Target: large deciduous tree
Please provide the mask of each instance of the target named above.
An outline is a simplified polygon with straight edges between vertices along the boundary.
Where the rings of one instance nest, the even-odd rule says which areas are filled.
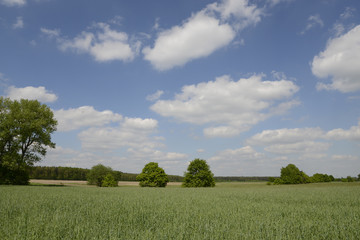
[[[56,130],[57,122],[54,117],[53,113],[49,107],[35,100],[28,100],[22,99],[19,101],[15,100],[13,101],[8,98],[0,97],[0,183],[5,184],[28,184],[28,167],[41,160],[47,153],[47,148],[55,148],[55,144],[51,140],[51,134]]]
[[[214,187],[215,185],[214,175],[213,174],[210,170],[210,168],[205,160],[200,159],[196,159],[189,163],[189,165],[187,171],[185,174],[183,185],[185,187]]]
[[[159,168],[158,163],[153,162],[149,162],[151,163],[146,164],[142,171],[142,173],[137,176],[136,179],[141,187],[166,187],[166,186],[169,181],[168,177],[164,170],[160,167]]]

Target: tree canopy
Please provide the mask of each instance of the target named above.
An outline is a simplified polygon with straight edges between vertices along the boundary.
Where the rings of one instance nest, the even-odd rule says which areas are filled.
[[[112,167],[107,167],[101,164],[99,164],[92,167],[87,176],[87,180],[89,185],[95,185],[101,187],[117,186],[120,176],[121,173],[117,171],[113,171]]]
[[[186,173],[185,174],[183,185],[185,187],[214,187],[215,185],[214,175],[213,174],[210,170],[210,168],[205,160],[199,159],[194,159],[189,165]]]
[[[160,167],[159,168],[158,163],[153,162],[149,162],[151,163],[146,164],[141,173],[136,178],[137,182],[138,180],[141,187],[166,187],[166,186],[169,181],[168,177],[164,170]]]
[[[285,167],[281,168],[281,175],[279,179],[275,179],[275,184],[300,184],[309,183],[312,181],[311,180],[308,175],[307,175],[302,171],[301,171],[293,164],[289,164]]]
[[[57,122],[54,118],[54,114],[49,107],[35,100],[28,100],[22,99],[19,101],[15,100],[13,101],[8,98],[0,97],[0,183],[7,184],[27,184],[29,179],[28,174],[28,167],[41,160],[47,153],[47,148],[55,148],[55,144],[51,140],[51,134],[56,130]]]

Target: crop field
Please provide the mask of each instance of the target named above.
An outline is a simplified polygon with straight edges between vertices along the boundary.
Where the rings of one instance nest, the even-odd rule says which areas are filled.
[[[360,239],[360,183],[338,183],[268,186],[264,183],[220,183],[214,188],[182,188],[175,186],[160,189],[134,187],[100,188],[94,187],[72,186],[0,186],[0,239],[193,239]]]

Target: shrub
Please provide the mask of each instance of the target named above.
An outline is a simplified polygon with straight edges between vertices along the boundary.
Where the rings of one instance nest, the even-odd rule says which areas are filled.
[[[184,181],[182,185],[184,187],[214,187],[215,183],[214,176],[205,160],[198,159],[194,159],[189,165],[187,171],[185,174]]]
[[[95,185],[101,187],[103,186],[103,182],[106,176],[111,175],[117,186],[117,183],[118,179],[114,176],[114,172],[111,167],[107,167],[101,164],[99,164],[92,167],[87,176],[87,180],[89,185]],[[107,181],[110,181],[109,177]]]
[[[169,181],[168,177],[164,170],[158,166],[158,163],[153,162],[149,162],[151,163],[146,164],[142,171],[142,173],[137,176],[136,179],[141,187],[166,187],[166,186]]]
[[[294,164],[288,164],[287,167],[283,167],[281,170],[281,176],[280,178],[283,184],[299,184],[310,183],[311,181],[309,177],[303,172],[298,169]]]
[[[100,186],[105,187],[116,187],[118,186],[118,182],[115,180],[114,176],[110,173],[108,173],[104,178],[102,182],[102,185]]]

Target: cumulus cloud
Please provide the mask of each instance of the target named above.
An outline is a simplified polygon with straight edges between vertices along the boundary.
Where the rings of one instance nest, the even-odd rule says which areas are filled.
[[[360,121],[358,126],[353,126],[347,130],[339,128],[340,129],[334,129],[326,132],[319,128],[302,128],[286,129],[288,128],[271,130],[265,130],[253,136],[246,141],[247,144],[252,145],[265,146],[264,150],[268,152],[279,154],[312,154],[317,153],[321,154],[328,150],[331,145],[330,140],[339,140],[360,141]]]
[[[337,140],[345,140],[360,141],[360,122],[359,120],[358,126],[352,126],[349,130],[341,129],[343,128],[334,129],[328,132],[327,131],[326,137],[330,139]]]
[[[302,35],[304,34],[311,29],[316,27],[318,26],[323,27],[324,25],[324,24],[319,14],[315,14],[317,15],[313,15],[309,16],[306,27],[305,28],[301,33]]]
[[[0,3],[4,5],[9,7],[18,6],[22,6],[26,4],[26,0],[0,0]]]
[[[118,149],[123,147],[136,148],[134,149],[148,148],[152,149],[154,148],[163,146],[163,145],[158,138],[152,137],[156,130],[159,123],[154,119],[126,118],[120,122],[119,126],[115,127],[95,127],[87,129],[83,131],[78,135],[82,143],[82,147],[86,149],[109,150],[113,150]]]
[[[287,80],[269,81],[262,81],[263,75],[254,75],[249,78],[242,78],[238,81],[234,81],[228,76],[219,77],[215,81],[203,82],[196,85],[188,85],[183,87],[181,93],[177,94],[173,100],[158,100],[151,107],[152,110],[165,117],[172,117],[180,121],[203,125],[204,124],[210,125],[204,130],[204,134],[209,137],[226,137],[236,135],[243,131],[248,130],[252,126],[265,119],[284,110],[284,102],[290,102],[290,107],[299,103],[289,99],[300,89],[292,82]]]
[[[161,32],[156,40],[153,48],[147,47],[143,48],[144,58],[149,61],[150,61],[157,70],[167,70],[172,68],[175,66],[181,66],[191,60],[207,56],[218,49],[229,44],[235,38],[235,33],[231,27],[227,24],[221,24],[219,20],[209,16],[202,12],[200,12],[189,19],[181,26],[176,26],[168,30]]]
[[[144,59],[150,61],[153,66],[158,70],[162,71],[170,69],[177,66],[182,66],[192,60],[208,56],[219,49],[230,44],[236,36],[237,32],[250,25],[255,24],[261,20],[262,11],[255,5],[249,5],[248,0],[225,0],[220,3],[216,3],[210,4],[200,11],[194,14],[182,24],[160,32],[153,47],[148,46],[143,49]]]
[[[77,108],[71,108],[67,110],[62,109],[54,111],[55,117],[58,121],[58,131],[69,131],[78,129],[84,127],[89,127],[102,126],[108,124],[112,122],[119,122],[122,118],[121,114],[114,113],[110,110],[100,111],[95,110],[92,106],[84,106]]]
[[[277,144],[271,145],[267,147],[263,148],[267,151],[272,153],[283,154],[287,154],[302,153],[300,154],[308,153],[312,153],[323,152],[327,150],[328,150],[331,145],[331,143],[326,142],[322,142],[308,141],[304,140],[306,141],[294,142],[296,143]]]
[[[264,154],[256,152],[251,146],[246,146],[241,148],[235,149],[227,149],[223,151],[220,152],[214,156],[209,159],[209,161],[222,161],[226,159],[231,161],[234,160],[238,161],[245,160],[249,161],[250,160],[258,159],[263,158]]]
[[[12,25],[13,29],[20,29],[24,27],[24,25],[23,18],[21,17],[17,17],[16,22]]]
[[[96,23],[92,28],[95,32],[84,31],[82,32],[72,39],[69,39],[61,36],[59,30],[54,30],[43,28],[41,28],[41,32],[57,40],[60,50],[65,51],[69,50],[80,54],[85,53],[90,54],[97,62],[104,62],[117,60],[124,61],[132,61],[138,50],[140,42],[138,40],[131,44],[129,37],[125,32],[121,32],[111,29],[109,25],[105,23]]]
[[[359,66],[360,58],[360,25],[358,25],[342,36],[334,38],[329,40],[326,49],[322,52],[315,56],[312,62],[312,71],[314,75],[320,78],[324,78],[331,77],[332,83],[327,84],[322,82],[318,83],[317,88],[319,90],[337,90],[344,93],[352,92],[360,90],[360,70]]]
[[[271,172],[275,174],[278,172],[279,167],[276,162],[268,159],[265,154],[257,152],[253,147],[249,146],[245,146],[240,148],[234,149],[228,149],[221,151],[217,153],[212,157],[208,159],[208,161],[213,169],[214,174],[218,176],[228,176],[229,172],[235,175],[242,176],[257,176],[255,175],[262,176]],[[263,170],[266,169],[266,171]]]
[[[14,86],[10,86],[7,90],[7,97],[8,97],[14,100],[26,99],[33,100],[37,100],[41,102],[47,103],[56,101],[58,97],[54,94],[45,89],[46,88],[42,86],[38,87],[34,87],[30,86],[22,88],[17,88]]]
[[[277,144],[296,143],[305,139],[308,140],[312,140],[321,138],[324,136],[324,132],[319,128],[297,128],[291,129],[283,128],[285,129],[265,130],[253,136],[247,140],[247,143],[253,145],[262,145]]]

